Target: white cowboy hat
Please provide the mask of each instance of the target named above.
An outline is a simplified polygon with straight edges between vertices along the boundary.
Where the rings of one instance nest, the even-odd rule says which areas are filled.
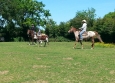
[[[83,20],[81,21],[86,23],[86,20]]]

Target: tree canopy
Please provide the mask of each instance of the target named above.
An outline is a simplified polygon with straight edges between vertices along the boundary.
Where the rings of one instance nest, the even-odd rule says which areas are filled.
[[[49,16],[51,16],[50,12],[48,11],[50,10],[45,10],[44,8],[45,6],[46,5],[41,2],[39,2],[35,0],[0,0],[0,5],[1,3],[0,8],[0,25],[1,23],[0,27],[2,28],[5,27],[5,33],[9,34],[9,38],[12,38],[13,35],[16,35],[17,32],[19,37],[20,36],[27,35],[22,32],[24,31],[28,30],[26,29],[29,28],[30,25],[33,24],[37,27],[38,26],[45,26],[46,24],[46,22]],[[17,29],[16,26],[17,27],[19,27],[18,31]],[[22,34],[24,35],[21,35]]]
[[[87,30],[94,30],[99,32],[102,37],[103,41],[108,42],[115,42],[114,38],[115,36],[115,11],[113,12],[109,12],[102,18],[98,17],[97,19],[96,16],[95,11],[97,11],[93,8],[89,8],[85,10],[77,11],[76,12],[75,17],[72,18],[66,22],[60,22],[59,26],[58,24],[57,26],[56,22],[52,20],[54,19],[50,19],[51,13],[50,14],[50,9],[48,10],[44,9],[45,5],[43,2],[39,2],[36,0],[0,0],[0,36],[4,36],[6,41],[14,41],[16,40],[21,41],[25,41],[28,39],[27,36],[26,31],[27,33],[27,29],[29,29],[31,24],[34,24],[36,27],[36,32],[40,26],[41,27],[45,29],[41,31],[45,33],[49,36],[49,37],[55,41],[69,41],[74,40],[74,36],[73,34],[69,34],[67,33],[70,27],[71,26],[75,26],[73,27],[79,28],[82,26],[81,23],[81,22],[83,19],[87,20],[88,27]]]

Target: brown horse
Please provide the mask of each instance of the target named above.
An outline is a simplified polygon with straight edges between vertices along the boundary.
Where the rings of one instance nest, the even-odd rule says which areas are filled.
[[[46,43],[49,44],[48,37],[48,35],[44,34],[40,34],[42,35],[37,35],[37,41],[39,42],[39,46],[41,46],[41,43],[44,42],[45,42],[44,47],[46,46]]]
[[[91,38],[92,43],[91,48],[92,49],[94,49],[94,41],[95,43],[94,39],[96,38],[99,39],[100,42],[103,42],[99,34],[97,33],[99,32],[93,31],[87,31],[82,34],[83,39]],[[81,46],[82,44],[82,48],[83,50],[83,45],[81,40],[79,40],[79,36],[80,30],[75,28],[72,26],[71,26],[70,30],[67,32],[69,33],[73,32],[75,36],[76,41],[74,47],[72,48],[75,48],[76,44],[76,42],[80,41]]]
[[[33,44],[31,45],[35,44],[33,42],[37,39],[37,35],[35,34],[33,30],[29,29],[27,30],[27,34],[29,38],[29,45]],[[32,43],[31,44],[31,42],[32,42]]]
[[[37,32],[35,35],[35,32],[33,30],[29,29],[27,30],[27,34],[29,38],[29,45],[31,45],[31,41],[33,46],[34,43],[32,42],[36,41],[36,45],[38,41],[39,42],[39,46],[41,46],[41,43],[44,42],[45,42],[44,46],[45,48],[47,42],[49,44],[48,40],[48,36],[45,34],[38,35]]]

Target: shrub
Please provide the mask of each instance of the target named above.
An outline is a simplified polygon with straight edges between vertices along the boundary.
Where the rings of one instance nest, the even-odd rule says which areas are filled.
[[[49,41],[54,42],[68,42],[72,41],[68,39],[60,36],[59,37],[53,38],[49,38]]]
[[[14,42],[21,42],[19,41],[23,42],[24,40],[24,38],[22,37],[16,37],[15,39],[14,37]]]
[[[96,46],[102,47],[111,48],[115,47],[115,45],[111,43],[95,43]]]

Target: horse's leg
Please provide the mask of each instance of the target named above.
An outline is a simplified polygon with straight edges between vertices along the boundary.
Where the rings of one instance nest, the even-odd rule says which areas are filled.
[[[78,39],[76,39],[75,43],[73,48],[75,49],[76,48],[76,44],[78,41]]]
[[[43,42],[45,42],[44,47],[46,46],[46,41]]]
[[[31,42],[32,44],[33,46],[33,38]]]
[[[31,45],[33,45],[33,39],[31,39]]]
[[[40,43],[41,43],[39,39],[38,43],[39,41],[39,46],[40,48]]]
[[[39,40],[39,47],[42,46],[42,40]]]
[[[38,39],[36,39],[36,45],[38,45]]]
[[[48,37],[47,39],[46,37],[46,41],[49,46],[49,44]]]
[[[32,37],[32,45],[34,45],[34,39]]]
[[[36,45],[36,39],[34,39],[33,44]]]
[[[81,41],[80,39],[80,43],[82,47],[83,50],[83,48],[82,39]]]
[[[49,44],[49,42],[47,41],[48,46]]]
[[[30,46],[30,38],[27,40],[29,41],[28,43]]]
[[[75,43],[73,47],[73,49],[75,49],[77,41],[75,41]]]
[[[91,49],[94,49],[94,40],[93,36],[91,40],[92,42]]]
[[[35,44],[36,46],[37,44],[37,39],[34,40]]]
[[[32,45],[30,43],[30,39],[29,41],[29,45]]]
[[[32,40],[33,39],[29,38],[29,45],[31,45]]]

